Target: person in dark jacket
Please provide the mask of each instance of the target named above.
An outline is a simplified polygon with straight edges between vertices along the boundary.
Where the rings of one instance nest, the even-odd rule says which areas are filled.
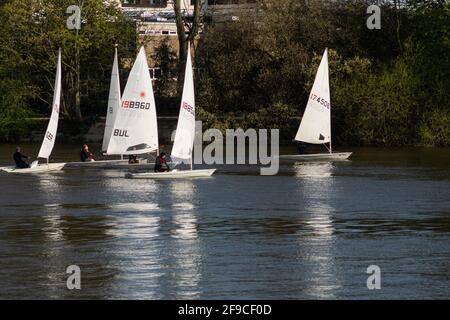
[[[158,157],[157,155],[155,162],[155,166],[154,170],[156,173],[161,172],[166,172],[170,171],[170,169],[167,163],[166,159],[166,155],[163,151]]]
[[[307,148],[307,144],[303,142],[297,142],[297,152],[300,156],[301,155],[305,154]]]
[[[26,162],[22,159],[27,159],[29,158],[21,153],[21,148],[17,146],[16,151],[13,155],[13,158],[15,162],[17,167],[20,168],[24,169],[25,168],[30,168],[30,167],[27,162]]]
[[[131,164],[138,164],[139,162],[139,160],[138,160],[136,155],[129,155],[129,158],[128,163]]]
[[[90,152],[87,144],[84,144],[81,150],[80,151],[80,158],[81,162],[86,162],[95,161],[93,158],[93,154]]]

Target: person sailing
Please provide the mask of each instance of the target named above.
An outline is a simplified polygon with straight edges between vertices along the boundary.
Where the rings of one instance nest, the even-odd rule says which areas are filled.
[[[136,155],[129,155],[129,158],[128,163],[131,164],[138,164],[139,162],[139,160],[138,160]]]
[[[80,151],[80,158],[81,162],[86,162],[95,161],[93,157],[93,155],[89,150],[89,148],[87,144],[84,144],[81,150]]]
[[[21,153],[21,149],[20,147],[16,147],[16,151],[13,155],[13,158],[15,162],[17,167],[22,169],[29,168],[30,168],[29,164],[22,159],[28,159],[28,156],[26,156]]]
[[[171,171],[170,167],[168,166],[166,158],[166,154],[163,152],[158,156],[156,157],[155,164],[154,172],[156,173],[161,172],[167,172]]]
[[[297,153],[300,155],[302,155],[306,153],[307,145],[306,143],[299,141],[301,142],[297,142]]]

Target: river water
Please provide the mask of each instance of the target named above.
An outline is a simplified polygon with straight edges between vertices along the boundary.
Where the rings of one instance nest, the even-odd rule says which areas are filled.
[[[23,176],[0,174],[0,299],[64,299],[69,298],[92,299],[376,299],[391,298],[450,299],[450,149],[355,149],[352,161],[341,163],[282,164],[279,176],[259,176],[256,169],[243,166],[222,166],[213,178],[198,180],[136,181],[123,179],[123,172],[110,170],[74,170],[45,175]],[[81,290],[68,291],[66,267],[77,264],[81,269]],[[381,271],[381,290],[368,290],[366,282],[369,275],[365,272],[370,265],[378,265]],[[77,159],[77,146],[66,145],[55,148],[54,161]],[[14,145],[0,145],[0,164],[9,164]],[[37,154],[38,145],[22,145],[24,153]]]

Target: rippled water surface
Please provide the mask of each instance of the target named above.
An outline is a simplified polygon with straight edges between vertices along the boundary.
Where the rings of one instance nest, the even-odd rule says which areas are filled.
[[[138,181],[123,179],[124,171],[74,170],[45,175],[23,176],[0,174],[0,298],[171,299],[311,299],[450,298],[450,149],[358,149],[351,161],[343,163],[282,164],[279,176],[268,177],[258,176],[258,168],[241,166],[219,167],[218,174],[209,179],[192,180]],[[66,287],[66,266],[79,265],[82,272],[82,291],[69,291]],[[366,286],[368,265],[379,265],[382,273],[382,290],[370,291]],[[55,161],[73,159],[71,145],[55,149]],[[12,146],[1,145],[0,163],[8,164]],[[24,152],[32,154],[40,146],[24,145]]]

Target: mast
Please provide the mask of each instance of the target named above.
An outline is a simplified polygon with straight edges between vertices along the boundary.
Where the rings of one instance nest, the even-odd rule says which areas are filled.
[[[331,100],[330,103],[330,110],[329,117],[330,129],[330,136],[329,149],[329,153],[332,154],[332,138],[331,121]],[[327,57],[327,73],[329,72],[328,57],[328,48],[326,48],[325,51],[325,53]],[[328,79],[328,88],[329,86],[329,77]],[[330,101],[331,99],[331,91],[330,93]]]
[[[38,158],[47,159],[47,164],[52,151],[53,150],[57,134],[60,107],[61,93],[61,47],[58,52],[58,57],[54,89],[52,106],[52,110],[50,118],[45,135],[38,154]]]
[[[193,169],[193,149],[191,152],[190,167],[191,172]],[[188,60],[192,59],[191,58],[191,56],[190,49],[191,51],[190,41],[188,41],[188,56],[189,54]],[[192,69],[192,63],[190,60],[189,62],[191,65],[191,71]],[[195,99],[194,97],[194,101],[195,103]],[[195,120],[194,118],[194,122],[195,124]],[[195,125],[194,126],[195,128]]]
[[[179,160],[187,165],[190,160],[190,170],[193,170],[193,151],[195,136],[195,95],[193,73],[192,62],[190,48],[190,43],[188,43],[188,49],[184,82],[183,87],[183,92],[181,100],[180,111],[178,119],[178,123],[175,135],[174,143],[171,152],[172,160],[175,161]]]

